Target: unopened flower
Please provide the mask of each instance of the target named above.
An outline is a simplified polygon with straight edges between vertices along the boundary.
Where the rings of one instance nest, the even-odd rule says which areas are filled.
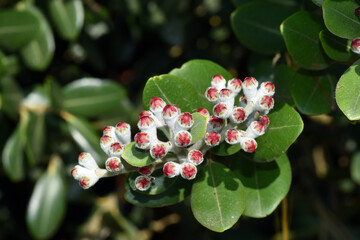
[[[183,130],[178,132],[177,132],[175,136],[175,145],[179,147],[184,147],[188,146],[191,143],[192,139],[192,135],[187,131]]]
[[[163,171],[165,175],[166,176],[170,178],[172,178],[179,175],[181,168],[179,164],[174,162],[169,162],[165,163],[163,167]]]
[[[238,124],[244,122],[247,118],[247,116],[244,108],[242,107],[235,107],[233,110],[231,115],[230,116],[230,120],[234,123]]]
[[[220,118],[213,116],[211,116],[207,125],[208,130],[210,131],[214,131],[218,132],[219,131],[223,128],[224,124],[224,120]]]
[[[228,117],[229,109],[230,109],[228,105],[228,104],[221,102],[219,103],[218,103],[214,106],[213,111],[213,112],[216,117],[224,119]]]
[[[257,147],[257,143],[254,139],[247,137],[241,137],[240,140],[240,145],[242,149],[246,152],[247,152],[251,153],[255,151]]]
[[[225,89],[226,82],[225,78],[223,76],[219,75],[215,75],[212,79],[211,84],[211,86],[217,88],[219,90],[223,89],[224,87]]]
[[[207,100],[213,103],[217,102],[217,101],[219,97],[218,89],[214,87],[210,87],[206,90],[205,94],[205,98],[206,96]]]
[[[200,108],[196,111],[201,114],[207,118],[211,117],[210,116],[210,115],[207,109],[203,108]]]
[[[230,144],[234,144],[239,143],[240,138],[240,134],[237,130],[233,129],[230,129],[226,131],[225,136],[225,141]]]
[[[152,145],[151,150],[150,148],[150,153],[151,157],[155,159],[159,159],[165,157],[168,151],[167,147],[165,143],[159,142],[159,143]]]
[[[154,171],[154,167],[151,163],[151,165],[144,166],[139,168],[138,171],[141,175],[148,176],[152,175],[150,174]]]
[[[136,146],[137,147],[141,149],[148,149],[150,147],[151,139],[148,133],[144,132],[138,132],[134,137],[135,142]]]
[[[120,158],[116,157],[111,157],[106,160],[105,165],[106,169],[110,172],[119,172],[123,167],[122,163],[121,162]]]
[[[242,82],[241,80],[237,78],[234,78],[230,80],[227,85],[229,89],[233,91],[233,92],[237,94],[238,93],[241,91],[242,86]]]
[[[257,92],[258,82],[255,78],[251,77],[247,77],[244,79],[243,86],[243,90],[244,94],[246,97],[247,101],[253,101],[256,96]]]
[[[90,170],[94,170],[98,168],[99,168],[94,158],[92,157],[90,153],[89,153],[84,152],[79,154],[78,159],[79,164]]]
[[[140,175],[141,176],[138,176],[135,180],[135,187],[139,190],[141,191],[145,191],[149,189],[151,185],[152,179],[152,177]]]
[[[211,146],[215,146],[219,145],[221,137],[219,133],[215,132],[207,132],[205,135],[204,140],[206,144],[206,145]]]
[[[166,105],[165,101],[162,99],[158,97],[155,97],[151,99],[150,104],[150,110],[153,112],[162,112],[163,110]]]
[[[180,127],[184,129],[188,129],[192,127],[194,123],[194,121],[193,117],[190,113],[186,112],[181,114],[178,117],[177,121]]]
[[[183,163],[181,166],[181,175],[184,179],[191,180],[195,178],[197,173],[197,169],[195,165],[191,163]]]
[[[202,163],[204,159],[203,156],[203,154],[198,150],[192,150],[188,153],[188,157],[187,158],[189,162],[195,165],[198,165]]]
[[[352,40],[351,45],[351,49],[354,53],[359,54],[360,54],[360,38],[356,38]]]

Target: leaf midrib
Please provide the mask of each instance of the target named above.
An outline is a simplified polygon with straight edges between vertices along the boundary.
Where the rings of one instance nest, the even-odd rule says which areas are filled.
[[[225,228],[223,220],[222,212],[219,199],[218,196],[217,190],[214,177],[213,174],[212,166],[211,166],[212,164],[210,160],[209,163],[209,169],[211,178],[214,191],[215,197],[216,200],[219,213],[220,221],[221,224],[223,229],[225,229]]]

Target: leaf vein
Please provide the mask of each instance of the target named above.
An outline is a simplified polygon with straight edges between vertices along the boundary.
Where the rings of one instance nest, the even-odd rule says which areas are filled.
[[[218,197],[217,188],[216,190],[215,182],[212,169],[211,164],[212,163],[209,163],[209,167],[210,173],[211,178],[214,190],[215,198],[216,198],[217,206],[219,211],[220,221],[223,228],[225,229],[224,222],[223,224],[223,219],[220,203]]]

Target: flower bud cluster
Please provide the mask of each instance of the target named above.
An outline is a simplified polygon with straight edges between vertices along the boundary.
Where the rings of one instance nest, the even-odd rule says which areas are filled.
[[[119,122],[115,127],[111,126],[108,126],[103,129],[103,135],[100,139],[100,145],[102,149],[108,156],[107,160],[105,162],[106,172],[113,174],[119,174],[124,168],[120,157],[126,147],[131,141],[131,132],[130,125],[123,122]],[[79,165],[75,166],[71,172],[72,175],[77,181],[78,179],[82,188],[87,189],[94,185],[104,174],[104,169],[100,169],[94,159],[90,153],[81,153],[78,158]]]
[[[269,119],[266,115],[274,107],[274,100],[272,97],[275,92],[274,84],[270,82],[265,82],[259,85],[258,81],[252,77],[246,77],[243,82],[235,77],[227,82],[223,76],[219,75],[215,75],[211,82],[211,86],[205,91],[205,97],[211,102],[215,104],[213,108],[213,113],[208,122],[207,131],[204,137],[205,144],[211,147],[217,145],[224,140],[229,144],[240,144],[241,148],[246,152],[255,152],[257,145],[256,138],[264,134],[269,124]],[[239,94],[242,89],[243,94],[239,99],[239,106],[235,106],[235,97]],[[241,129],[247,127],[246,131]]]

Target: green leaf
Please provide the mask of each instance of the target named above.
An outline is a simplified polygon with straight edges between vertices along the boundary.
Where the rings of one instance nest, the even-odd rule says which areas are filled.
[[[19,124],[7,141],[4,147],[2,154],[2,161],[4,170],[6,174],[13,182],[17,182],[22,180],[25,175],[23,157],[23,137],[21,129],[21,125]]]
[[[360,118],[360,63],[360,59],[351,66],[346,71],[341,77],[337,84],[335,96],[336,96],[336,101],[341,111],[351,120],[359,120]]]
[[[45,145],[46,140],[45,129],[45,119],[44,112],[23,111],[21,115],[21,121],[24,122],[25,129],[25,135],[24,137],[26,154],[30,165],[34,166],[35,164],[40,162],[43,152]]]
[[[18,117],[19,113],[19,109],[20,103],[22,99],[22,92],[19,86],[15,80],[14,78],[5,76],[0,79],[0,85],[2,96],[1,94],[2,109],[5,113],[14,119]]]
[[[202,138],[205,134],[207,125],[206,118],[206,117],[199,113],[194,113],[192,114],[194,121],[194,123],[191,129],[190,128],[190,132],[192,136],[192,143],[194,143]]]
[[[25,4],[25,8],[24,12],[28,12],[38,19],[40,23],[40,28],[34,39],[23,48],[21,50],[21,55],[26,66],[31,69],[37,71],[42,71],[46,69],[49,65],[54,55],[55,48],[54,37],[50,26],[42,12],[35,6],[27,2]]]
[[[351,159],[350,168],[350,174],[353,181],[360,185],[360,152],[356,152]]]
[[[291,167],[287,156],[284,154],[274,161],[269,163],[257,163],[243,159],[238,155],[231,156],[231,168],[235,174],[239,177],[245,189],[246,202],[246,206],[243,214],[250,217],[260,218],[265,217],[274,211],[288,192],[291,184]]]
[[[209,162],[207,166],[200,172],[196,178],[192,188],[191,199],[191,205],[192,211],[196,219],[204,226],[213,231],[222,232],[232,227],[239,219],[245,207],[245,195],[243,186],[239,180],[230,170],[220,163],[213,162]]]
[[[51,108],[56,112],[62,110],[63,106],[64,98],[63,100],[62,90],[60,84],[52,77],[47,77],[45,81],[45,88],[48,98],[50,101]]]
[[[61,161],[58,157],[54,157],[50,162],[48,169],[40,178],[37,182],[35,186],[28,205],[26,216],[26,220],[27,226],[32,236],[36,239],[47,239],[54,235],[58,229],[66,212],[66,187],[61,175],[62,168],[61,167]]]
[[[135,181],[136,177],[140,176],[141,174],[137,172],[131,173],[128,179],[128,183],[132,190],[143,194],[152,195],[157,195],[162,193],[171,187],[176,181],[177,180],[173,178],[169,178],[165,176],[162,169],[158,169],[150,175],[156,179],[152,182],[150,189],[146,191],[140,191],[136,189],[135,185]]]
[[[61,0],[50,0],[49,3],[49,7],[50,15],[55,25],[56,29],[61,37],[66,40],[75,40],[78,36],[80,32],[84,22],[84,11],[82,1],[78,0],[71,0],[67,1]]]
[[[40,27],[40,23],[39,19],[30,13],[26,12],[22,12],[14,10],[0,10],[0,47],[1,47],[9,51],[15,51],[19,49],[27,44],[36,36],[39,31]]]
[[[243,5],[242,5],[236,9],[236,11],[232,13],[231,18],[232,29],[240,42],[253,51],[265,54],[272,54],[284,50],[285,48],[284,42],[279,29],[281,22],[298,9],[295,7],[276,3],[268,1],[252,1]]]
[[[319,39],[319,35],[320,31],[324,29],[324,25],[321,16],[308,12],[301,11],[294,14],[288,18],[281,24],[280,29],[285,41],[286,46],[289,53],[293,59],[295,63],[301,67],[306,69],[319,70],[327,68],[331,62],[331,61],[326,55],[323,50]]]
[[[326,54],[332,59],[338,61],[346,62],[347,61],[351,61],[355,60],[358,56],[351,51],[351,41],[346,39],[340,38],[332,34],[327,30],[322,30],[319,35],[322,46]]]
[[[274,75],[274,71],[273,60],[274,56],[270,55],[266,55],[260,54],[253,52],[251,52],[248,61],[247,66],[248,64],[248,71],[249,75],[256,78],[260,83],[263,82],[269,81],[273,82]]]
[[[196,103],[198,108],[205,108],[209,110],[209,111],[213,109],[213,104],[208,101],[205,97],[205,92],[207,88],[211,86],[211,80],[214,75],[221,75],[228,80],[232,79],[231,74],[221,66],[209,60],[204,60],[196,59],[187,62],[180,67],[182,68],[176,68],[172,70],[169,74],[177,76],[182,78],[191,84],[194,88],[197,93],[199,98],[198,103]]]
[[[254,153],[249,153],[241,152],[242,157],[260,162],[264,162],[271,161],[281,156],[291,145],[297,138],[303,130],[303,123],[299,114],[291,107],[287,104],[277,102],[274,108],[268,115],[270,120],[270,124],[264,135],[257,138],[258,147]],[[220,146],[210,150],[215,154],[221,156],[226,156],[231,155],[241,150],[240,144],[231,145],[224,142],[220,144]]]
[[[168,104],[175,104],[180,108],[182,112],[195,112],[198,108],[202,107],[199,103],[200,97],[190,83],[182,78],[177,76],[168,74],[163,74],[165,75],[155,76],[149,79],[146,84],[143,93],[143,101],[144,109],[149,109],[150,101],[153,97],[157,96],[161,98]]]
[[[290,105],[294,105],[294,102],[291,95],[291,86],[296,73],[289,67],[286,65],[280,65],[276,68],[275,72],[274,81],[276,92],[274,96],[275,102],[284,102]]]
[[[318,6],[321,7],[325,0],[312,0],[313,3]]]
[[[324,114],[331,112],[332,108],[334,91],[335,91],[334,86],[337,79],[327,71],[318,72],[304,71],[299,70],[296,74],[293,80],[293,84],[291,88],[291,93],[294,100],[295,104],[301,113],[309,115],[313,115]]]
[[[162,207],[172,205],[183,201],[185,197],[189,195],[191,190],[191,182],[185,180],[178,176],[177,179],[173,179],[175,182],[170,188],[162,193],[155,195],[148,195],[140,193],[137,191],[133,191],[127,182],[125,186],[126,191],[124,196],[126,200],[132,204],[139,206],[146,207]]]
[[[104,165],[104,158],[106,158],[105,154],[102,150],[100,146],[100,137],[97,132],[94,128],[89,121],[83,118],[75,116],[69,113],[64,111],[65,112],[61,112],[61,116],[68,124],[69,129],[72,136],[75,141],[78,145],[83,151],[91,153],[92,155],[99,165]]]
[[[284,154],[287,150],[294,142],[299,136],[303,129],[303,122],[300,115],[290,106],[286,104],[282,103],[274,103],[276,104],[273,110],[269,114],[270,124],[264,135],[257,138],[258,147],[254,153],[249,153],[241,152],[242,156],[248,159],[254,160],[258,162],[266,162],[274,160]]]
[[[325,24],[328,30],[335,35],[342,38],[352,39],[356,38],[360,36],[360,21],[358,17],[355,13],[355,9],[359,7],[359,4],[352,0],[341,1],[335,0],[326,0],[323,5],[323,16]]]
[[[62,94],[64,99],[64,108],[71,113],[83,116],[90,117],[95,117],[103,114],[107,114],[122,108],[120,103],[125,97],[126,93],[123,87],[116,83],[109,80],[105,80],[92,78],[84,78],[72,82],[63,88]]]
[[[121,156],[125,161],[131,165],[136,167],[140,167],[148,165],[155,161],[150,155],[150,152],[145,150],[138,149],[135,145],[135,142],[131,142],[125,149]]]

